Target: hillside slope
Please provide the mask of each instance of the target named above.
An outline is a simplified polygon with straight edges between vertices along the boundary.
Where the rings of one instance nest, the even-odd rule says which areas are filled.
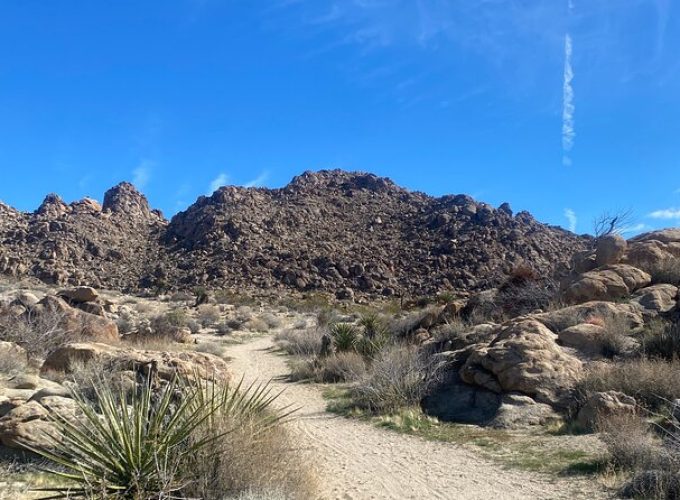
[[[125,182],[106,193],[102,207],[90,199],[67,205],[51,194],[34,214],[25,214],[0,204],[0,272],[15,275],[32,275],[53,283],[89,284],[131,290],[157,287],[184,288],[200,285],[268,290],[287,288],[303,291],[320,290],[348,297],[355,293],[370,295],[423,294],[444,290],[479,290],[499,283],[510,269],[524,262],[545,275],[584,246],[586,240],[562,229],[541,224],[525,211],[514,216],[507,203],[496,209],[464,195],[433,197],[401,188],[388,179],[369,174],[338,171],[305,172],[282,189],[222,187],[209,197],[202,197],[167,223],[159,212],[150,210],[146,198]]]

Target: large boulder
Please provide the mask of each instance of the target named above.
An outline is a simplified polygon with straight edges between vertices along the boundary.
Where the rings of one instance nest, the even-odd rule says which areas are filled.
[[[644,309],[643,313],[648,316],[656,316],[661,313],[668,313],[672,311],[677,307],[678,295],[679,290],[677,286],[669,284],[658,284],[638,290],[633,296],[631,302],[640,306]]]
[[[32,310],[32,321],[52,322],[53,326],[57,327],[75,339],[83,339],[101,342],[117,342],[120,338],[116,323],[106,318],[80,310],[71,306],[59,297],[47,296],[40,301]]]
[[[491,427],[510,430],[541,426],[557,423],[562,421],[561,417],[550,405],[543,403],[539,403],[530,397],[522,394],[511,393],[503,395],[501,399],[501,403],[494,417],[487,425]]]
[[[572,390],[582,372],[582,363],[575,357],[564,351],[557,343],[557,335],[540,322],[533,319],[523,319],[509,324],[502,325],[495,339],[488,345],[476,345],[460,371],[461,378],[464,382],[485,388],[496,393],[518,392],[531,397],[538,402],[545,403],[555,407],[565,407]]]
[[[64,297],[70,301],[74,303],[84,303],[93,302],[97,300],[99,296],[98,292],[94,288],[85,286],[79,286],[74,288],[63,290],[59,292],[59,296]]]
[[[203,379],[209,380],[214,378],[218,380],[227,381],[230,377],[228,366],[224,360],[211,354],[195,352],[176,352],[142,351],[98,343],[71,343],[59,347],[48,356],[41,369],[41,373],[58,372],[69,373],[80,365],[93,362],[101,365],[103,369],[111,371],[130,371],[147,374],[151,367],[161,380],[170,380],[177,375],[191,377],[195,375]]]
[[[584,430],[591,431],[595,430],[601,418],[613,415],[634,415],[636,411],[636,400],[632,397],[620,392],[614,391],[609,391],[605,392],[596,392],[590,395],[578,412],[576,419],[576,423],[579,428]]]
[[[643,234],[629,240],[626,255],[623,261],[624,262],[646,271],[651,272],[664,262],[673,259],[680,258],[680,229],[672,228]]]
[[[627,242],[622,236],[615,234],[599,237],[596,244],[596,263],[597,267],[612,265],[620,262],[625,254],[627,246]]]
[[[613,300],[625,297],[637,290],[651,284],[651,275],[637,268],[624,264],[616,264],[590,271],[579,276],[565,288],[563,295],[566,302],[573,303],[581,303],[596,300]]]
[[[588,322],[594,318],[612,318],[627,325],[630,329],[635,329],[644,325],[643,310],[638,304],[634,304],[616,303],[604,301],[591,301],[540,314],[532,315],[531,318],[542,323],[547,327],[554,332],[559,333],[568,328],[583,323]]]
[[[588,323],[582,323],[565,329],[558,333],[558,340],[561,345],[575,349],[580,353],[589,356],[596,356],[602,353],[602,346],[601,339],[606,330],[604,326],[598,324]]]

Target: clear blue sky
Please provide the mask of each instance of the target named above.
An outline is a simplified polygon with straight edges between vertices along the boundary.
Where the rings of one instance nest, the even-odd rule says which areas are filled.
[[[0,199],[23,210],[34,210],[47,192],[59,192],[68,202],[87,195],[101,200],[104,190],[122,180],[133,180],[168,217],[222,183],[280,187],[301,171],[329,168],[370,171],[393,178],[398,184],[432,194],[465,193],[495,205],[508,201],[515,210],[528,209],[541,220],[587,232],[595,215],[605,210],[633,208],[639,230],[680,223],[680,7],[674,0],[152,0],[0,0]]]

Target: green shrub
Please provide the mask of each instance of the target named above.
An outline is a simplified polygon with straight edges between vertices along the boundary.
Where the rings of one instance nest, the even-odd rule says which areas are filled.
[[[359,325],[363,327],[364,331],[364,336],[369,339],[373,339],[377,337],[381,337],[387,335],[387,326],[381,317],[374,313],[370,313],[362,316],[359,321]]]
[[[347,323],[336,323],[330,327],[330,332],[335,349],[339,352],[346,352],[355,350],[359,337],[358,330],[354,325]]]

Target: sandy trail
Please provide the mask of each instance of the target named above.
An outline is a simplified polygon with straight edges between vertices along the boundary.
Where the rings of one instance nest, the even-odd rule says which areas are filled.
[[[300,408],[296,419],[290,424],[298,429],[302,447],[309,447],[319,466],[323,498],[330,499],[527,499],[607,498],[593,482],[582,479],[555,478],[550,476],[508,469],[476,455],[469,449],[453,444],[433,442],[375,427],[370,424],[338,416],[325,411],[326,403],[319,388],[311,384],[290,383],[284,380],[289,371],[284,357],[273,352],[273,341],[268,337],[229,347],[230,364],[237,375],[244,375],[247,380],[271,380],[276,389],[286,389],[276,404],[283,405],[291,404]]]

